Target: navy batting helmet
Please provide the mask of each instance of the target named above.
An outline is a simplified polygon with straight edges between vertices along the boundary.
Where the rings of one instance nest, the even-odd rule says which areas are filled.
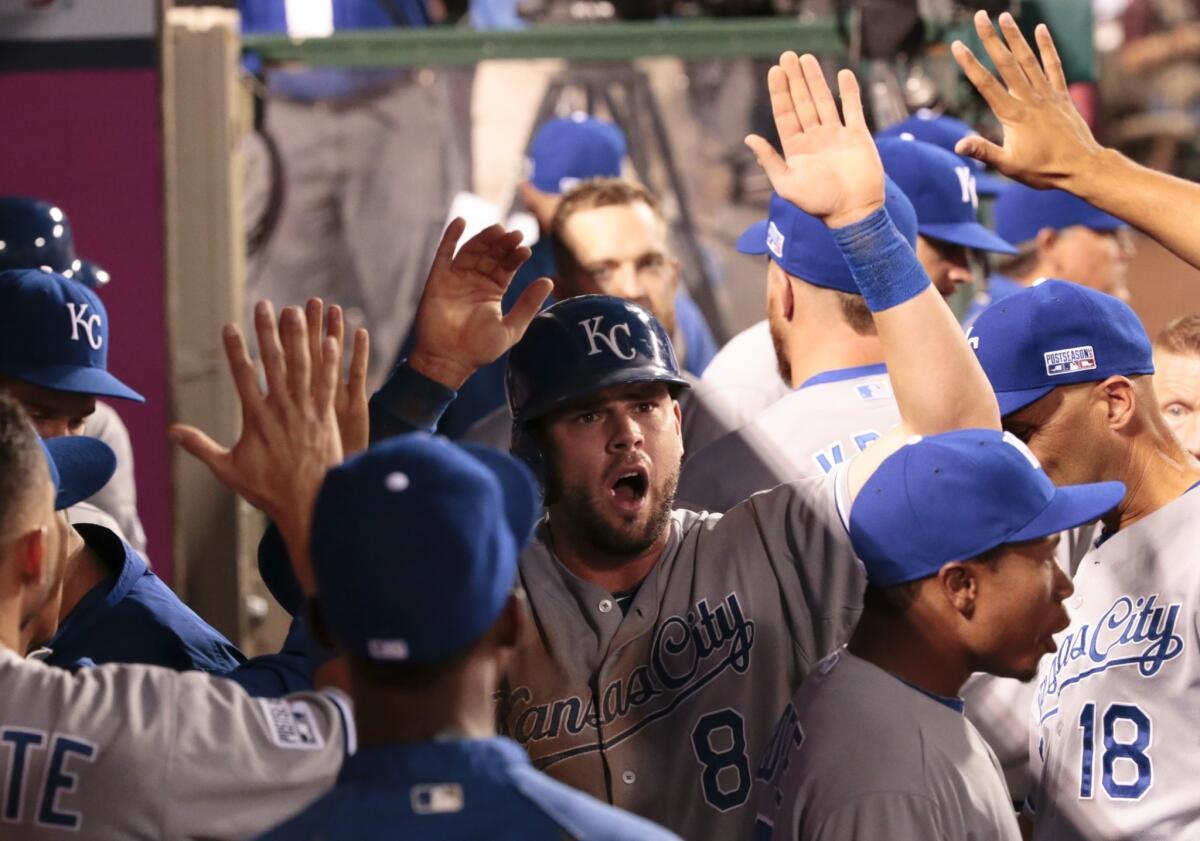
[[[0,271],[11,269],[28,269],[44,267],[96,290],[110,280],[108,273],[95,264],[77,257],[70,222],[63,211],[49,202],[22,196],[0,196]]]
[[[534,318],[525,334],[510,352],[506,381],[508,401],[513,417],[513,451],[539,469],[542,456],[525,434],[527,424],[571,402],[611,386],[642,382],[664,382],[676,391],[690,385],[681,374],[671,342],[664,328],[646,308],[625,299],[600,295],[585,295],[566,300],[550,306]]]

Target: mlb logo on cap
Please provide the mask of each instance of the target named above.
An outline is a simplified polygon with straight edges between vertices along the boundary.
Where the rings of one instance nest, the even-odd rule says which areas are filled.
[[[1049,279],[1004,298],[985,309],[971,328],[968,338],[995,392],[1002,416],[1012,414],[1046,395],[1057,386],[1104,380],[1113,375],[1132,376],[1154,373],[1150,340],[1133,309],[1114,297],[1064,280]]]
[[[778,259],[782,259],[785,238],[773,220],[768,223],[766,242],[768,250]]]

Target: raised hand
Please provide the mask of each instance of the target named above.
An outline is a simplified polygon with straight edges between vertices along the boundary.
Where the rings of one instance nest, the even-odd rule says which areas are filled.
[[[765,171],[777,195],[824,221],[831,227],[841,227],[865,218],[884,204],[884,177],[882,165],[865,120],[858,84],[851,70],[840,70],[838,78],[844,121],[815,56],[786,52],[767,75],[774,120],[784,149],[782,158],[764,138],[752,134],[745,141]]]
[[[346,457],[365,450],[369,443],[368,396],[366,392],[366,379],[369,357],[369,336],[366,328],[357,328],[353,340],[353,348],[347,378],[339,377],[334,398],[334,406],[339,428],[343,454]],[[339,349],[344,349],[344,313],[339,305],[331,305],[326,312],[322,299],[313,297],[307,301],[305,309],[306,326],[311,358],[315,367],[319,367],[323,359],[322,334],[333,339]]]
[[[507,315],[502,312],[501,301],[516,271],[530,256],[530,250],[520,245],[521,232],[506,232],[500,225],[493,225],[469,239],[455,255],[454,249],[465,227],[463,220],[457,218],[448,227],[437,250],[416,315],[414,326],[415,344],[408,361],[413,369],[453,389],[458,389],[474,371],[498,358],[520,338],[554,286],[548,278],[539,278],[527,288]]]
[[[266,383],[266,393],[261,389],[240,330],[231,323],[223,331],[225,351],[242,409],[242,432],[232,448],[223,447],[198,428],[181,424],[172,425],[169,435],[188,452],[203,462],[223,484],[266,513],[278,526],[290,552],[300,584],[309,594],[316,588],[307,559],[307,545],[313,505],[325,472],[343,458],[333,398],[340,378],[341,346],[330,336],[321,341],[321,357],[314,361],[303,314],[294,306],[283,309],[278,325],[269,302],[259,302],[255,310],[255,326]]]
[[[1041,23],[1034,32],[1041,58],[1040,63],[1011,15],[1006,12],[999,17],[1002,40],[985,12],[977,12],[974,21],[978,35],[1004,83],[997,80],[960,41],[951,46],[956,61],[990,107],[1004,129],[1002,147],[976,135],[960,140],[955,150],[984,162],[1006,175],[1037,188],[1066,188],[1073,177],[1086,169],[1094,155],[1102,151],[1087,124],[1072,103],[1060,59],[1047,27]]]

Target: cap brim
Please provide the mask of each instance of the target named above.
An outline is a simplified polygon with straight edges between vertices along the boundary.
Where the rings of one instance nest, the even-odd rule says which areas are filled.
[[[765,255],[769,253],[767,246],[767,234],[768,220],[762,220],[751,225],[739,236],[736,242],[736,250],[741,253],[751,255]]]
[[[43,440],[46,451],[52,459],[58,474],[58,489],[55,504],[56,510],[62,510],[90,498],[108,483],[116,469],[116,456],[112,449],[100,440],[84,436],[66,436]]]
[[[1020,390],[997,392],[995,394],[999,407],[1001,417],[1007,416],[1024,408],[1040,399],[1054,389],[1054,385],[1043,385],[1035,388]]]
[[[1028,524],[1008,538],[1007,542],[1019,542],[1033,540],[1062,532],[1097,520],[1116,506],[1127,492],[1122,482],[1101,482],[1097,483],[1058,487],[1048,506]]]
[[[919,233],[923,236],[958,245],[983,251],[1013,255],[1019,252],[1011,244],[977,222],[963,222],[961,223],[931,224],[919,226]]]
[[[145,398],[103,369],[81,366],[56,365],[40,367],[28,367],[14,366],[5,372],[22,381],[50,389],[67,392],[132,400],[145,403]]]
[[[995,197],[1000,195],[1007,190],[1011,182],[993,175],[981,172],[975,172],[976,191],[978,195],[988,197]]]
[[[510,455],[489,446],[470,442],[456,442],[465,450],[484,465],[496,478],[503,492],[506,518],[520,551],[532,538],[543,512],[542,503],[536,480],[527,466]]]

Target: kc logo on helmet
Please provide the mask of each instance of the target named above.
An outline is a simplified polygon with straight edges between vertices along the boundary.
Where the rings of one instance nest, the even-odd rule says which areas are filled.
[[[959,181],[962,194],[962,203],[968,204],[977,209],[979,204],[976,182],[974,177],[970,168],[966,166],[955,167],[955,172]]]
[[[600,328],[604,316],[597,316],[580,321],[579,325],[583,327],[588,339],[590,349],[588,357],[601,353],[601,348],[597,345],[597,341],[607,346],[608,350],[622,360],[633,360],[637,354],[633,348],[629,347],[626,352],[622,350],[618,340],[618,334],[623,333],[627,341],[631,341],[631,331],[629,325],[623,322],[615,324],[605,332]]]
[[[94,350],[100,350],[103,344],[102,317],[94,312],[88,315],[89,304],[84,303],[79,305],[77,311],[75,302],[68,302],[66,305],[70,314],[72,330],[71,340],[80,341],[80,329],[86,332],[88,345]]]

